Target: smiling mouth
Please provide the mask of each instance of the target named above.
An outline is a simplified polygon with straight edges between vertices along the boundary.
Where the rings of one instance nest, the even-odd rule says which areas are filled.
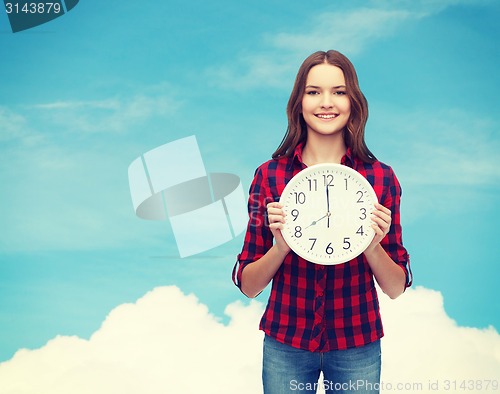
[[[315,116],[321,119],[332,119],[338,116],[337,114],[316,114]]]

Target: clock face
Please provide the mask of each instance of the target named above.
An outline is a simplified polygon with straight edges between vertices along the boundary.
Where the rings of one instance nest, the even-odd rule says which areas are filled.
[[[314,263],[326,265],[331,265],[344,263],[360,255],[370,244],[375,234],[370,217],[374,209],[374,204],[378,201],[375,193],[369,182],[358,172],[344,165],[328,163],[308,167],[294,176],[286,186],[280,199],[285,215],[285,222],[282,234],[286,242],[295,253],[307,260]]]

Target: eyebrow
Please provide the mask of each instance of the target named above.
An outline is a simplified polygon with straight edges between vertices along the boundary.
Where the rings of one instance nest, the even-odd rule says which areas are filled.
[[[305,87],[306,89],[309,88],[320,89],[321,87],[313,85],[308,85]],[[332,89],[346,88],[346,86],[344,85],[338,85],[340,86],[334,86],[330,88]]]

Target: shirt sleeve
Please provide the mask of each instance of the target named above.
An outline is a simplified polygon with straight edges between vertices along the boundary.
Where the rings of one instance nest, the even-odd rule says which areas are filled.
[[[268,224],[266,205],[270,202],[274,201],[269,189],[265,168],[262,166],[257,169],[249,191],[248,208],[249,219],[241,253],[238,255],[236,263],[233,269],[233,281],[237,287],[241,288],[241,281],[242,273],[245,267],[262,257],[272,246],[273,242],[273,237]]]
[[[387,179],[389,187],[381,203],[386,207],[391,210],[392,221],[390,230],[384,239],[381,241],[381,245],[387,253],[393,260],[397,264],[402,268],[406,276],[406,283],[405,288],[412,286],[413,277],[410,266],[410,257],[406,249],[403,245],[401,220],[400,215],[400,205],[402,193],[402,188],[395,174],[391,168],[388,169]]]

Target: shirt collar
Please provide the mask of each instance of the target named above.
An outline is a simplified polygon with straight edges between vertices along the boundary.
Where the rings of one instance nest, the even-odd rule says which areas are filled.
[[[288,169],[293,171],[294,163],[297,163],[302,169],[306,168],[306,166],[303,162],[302,157],[302,152],[304,143],[302,142],[297,145],[295,149]]]
[[[356,160],[351,148],[349,147],[348,146],[346,153],[342,158],[341,160],[341,164],[345,165],[352,168],[354,167]],[[294,151],[293,158],[293,162],[297,161],[304,169],[306,166],[303,162],[302,158],[302,154],[304,143],[305,142],[300,142],[296,147]]]
[[[352,149],[349,147],[348,146],[346,153],[341,160],[341,164],[345,165],[349,167],[353,168],[355,163],[355,157],[353,153],[352,154]]]
[[[296,147],[294,151],[293,158],[297,160],[298,160],[299,163],[303,163],[302,158],[302,152],[304,143],[302,142],[296,146]]]

